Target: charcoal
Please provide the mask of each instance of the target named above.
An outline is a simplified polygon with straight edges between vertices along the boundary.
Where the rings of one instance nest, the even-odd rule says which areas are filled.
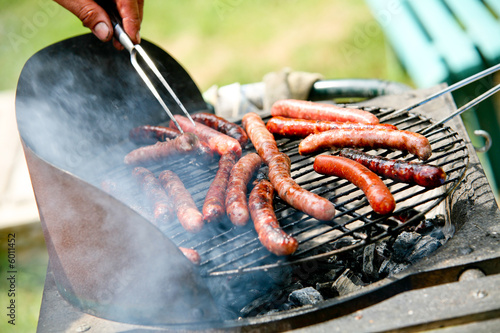
[[[371,278],[378,278],[378,270],[376,266],[376,244],[369,244],[364,248],[363,255],[363,259],[362,270],[365,275]]]
[[[421,238],[415,246],[415,248],[409,256],[408,255],[407,262],[414,263],[428,256],[438,249],[441,245],[441,242],[435,238],[429,235],[426,235]]]
[[[394,252],[392,256],[393,260],[399,263],[404,262],[406,258],[410,255],[414,248],[416,243],[422,238],[422,235],[412,232],[408,232],[404,231],[398,236],[393,245],[393,250]]]
[[[360,289],[364,286],[360,278],[355,275],[350,269],[346,269],[338,279],[333,283],[332,288],[341,296],[347,295]]]
[[[333,282],[324,282],[322,283],[316,283],[316,287],[315,289],[319,291],[324,298],[333,298],[339,296],[338,292],[333,288]]]
[[[429,233],[429,236],[438,240],[443,240],[445,239],[445,235],[442,228],[437,228],[433,230]]]
[[[406,269],[409,265],[410,264],[402,263],[395,263],[397,264],[393,267],[392,268],[389,273],[389,276],[395,275]]]
[[[391,259],[387,259],[382,262],[382,263],[379,269],[379,276],[382,277],[394,275],[402,271],[408,267],[410,265],[403,263],[398,263],[394,261]]]
[[[252,316],[260,314],[264,314],[274,309],[282,308],[283,304],[288,301],[288,296],[292,291],[303,288],[303,285],[299,282],[287,286],[286,288],[281,288],[269,293],[265,293],[261,296],[255,299],[242,308],[239,312],[242,317]]]
[[[307,287],[302,289],[296,290],[291,293],[288,298],[289,301],[298,306],[309,305],[315,304],[319,302],[323,301],[323,296],[315,289],[311,287]]]

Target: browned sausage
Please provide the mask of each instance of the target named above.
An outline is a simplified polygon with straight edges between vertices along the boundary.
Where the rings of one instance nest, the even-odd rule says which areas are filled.
[[[374,148],[384,148],[397,149],[403,151],[407,151],[415,155],[422,160],[426,160],[432,155],[432,150],[429,142],[427,138],[417,133],[402,130],[380,129],[340,129],[336,130],[331,130],[315,134],[311,134],[301,141],[299,145],[299,154],[309,154],[333,148],[353,147]]]
[[[196,250],[182,247],[178,247],[181,251],[193,264],[198,265],[200,264],[201,259],[199,254]]]
[[[154,214],[154,220],[158,226],[159,225],[172,220],[175,213],[171,201],[162,187],[159,181],[150,170],[143,167],[137,167],[133,169],[132,174],[142,189],[146,197],[152,206]]]
[[[144,146],[136,149],[127,154],[124,159],[124,163],[134,165],[145,164],[162,161],[170,157],[184,155],[197,152],[197,148],[199,147],[199,139],[192,133],[185,133],[172,140],[164,142],[158,142],[154,145]]]
[[[446,174],[442,168],[436,166],[414,162],[406,162],[406,161],[390,159],[379,156],[374,156],[357,150],[349,149],[342,149],[339,155],[356,161],[372,171],[380,175],[399,181],[411,184],[416,184],[424,187],[431,188],[441,186],[446,181]]]
[[[230,151],[222,155],[219,161],[219,167],[214,179],[211,184],[206,195],[202,210],[203,216],[203,220],[210,223],[219,220],[225,213],[225,199],[228,182],[230,173],[234,165],[238,159],[237,155],[234,151]]]
[[[192,119],[216,130],[227,135],[236,139],[240,144],[243,148],[247,143],[249,138],[243,128],[236,124],[214,114],[209,113],[205,112],[199,112],[191,115]]]
[[[258,153],[264,161],[269,167],[269,178],[271,182],[281,198],[291,206],[306,213],[320,220],[327,221],[333,219],[335,212],[335,207],[330,201],[300,187],[290,176],[290,161],[288,157],[280,152],[273,136],[267,129],[260,116],[255,113],[246,113],[243,118],[243,125]]]
[[[130,140],[137,144],[152,144],[158,141],[166,141],[169,139],[173,139],[182,134],[178,130],[169,127],[148,125],[143,125],[134,128],[130,130],[129,135]]]
[[[379,214],[387,214],[392,212],[395,208],[395,200],[388,188],[377,175],[364,166],[357,162],[346,158],[337,156],[319,155],[315,159],[313,167],[317,173],[334,176],[346,179],[362,190],[365,194],[372,209]]]
[[[280,227],[274,212],[273,205],[273,200],[274,190],[272,185],[269,181],[262,179],[255,185],[250,194],[249,199],[249,208],[256,232],[260,241],[264,247],[274,254],[279,255],[289,255],[295,252],[298,247],[298,241],[294,238],[283,231]]]
[[[160,173],[158,178],[161,184],[171,199],[179,221],[185,230],[194,233],[201,231],[204,225],[201,212],[197,208],[195,203],[190,194],[187,190],[179,177],[173,172],[169,170],[165,170]]]
[[[287,99],[285,100],[279,100],[272,105],[271,112],[272,116],[279,116],[303,119],[322,120],[371,124],[378,124],[379,120],[376,116],[369,112],[357,109],[342,108],[336,105],[291,99]]]
[[[244,115],[242,119],[242,123],[247,133],[257,152],[266,164],[270,163],[269,162],[275,155],[280,153],[273,135],[266,129],[266,126],[261,117],[255,113],[251,112]]]
[[[247,186],[252,176],[259,168],[261,166],[262,160],[258,154],[254,153],[250,153],[242,157],[233,167],[230,174],[225,200],[226,212],[229,218],[234,225],[241,226],[245,225],[249,219],[249,214],[247,200]]]
[[[266,124],[267,129],[272,133],[282,136],[305,137],[311,134],[336,129],[345,128],[349,129],[370,128],[382,128],[397,129],[396,126],[389,124],[375,124],[373,125],[369,124],[346,122],[323,121],[319,120],[298,119],[281,117],[280,115],[272,118]]]
[[[290,175],[290,158],[285,154],[281,153],[275,156],[269,163],[269,179],[281,198],[293,207],[321,221],[328,221],[333,219],[335,215],[335,206],[328,200],[302,188],[294,181]]]
[[[242,151],[241,146],[237,140],[227,135],[217,131],[207,126],[200,123],[193,125],[191,121],[187,118],[183,116],[179,115],[173,115],[181,127],[185,132],[190,132],[196,134],[199,138],[201,140],[207,143],[213,151],[217,152],[221,156],[230,151],[233,151],[240,158]],[[169,126],[174,127],[175,126],[172,120]]]

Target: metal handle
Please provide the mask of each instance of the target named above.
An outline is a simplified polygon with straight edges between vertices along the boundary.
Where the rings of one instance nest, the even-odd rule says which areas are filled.
[[[114,1],[108,0],[96,0],[97,3],[105,10],[109,16],[113,25],[115,38],[118,40],[131,55],[131,62],[138,73],[162,107],[167,114],[174,123],[181,133],[184,133],[177,121],[149,79],[146,74],[137,61],[137,54],[139,54],[148,66],[172,97],[182,111],[194,126],[195,123],[184,106],[151,59],[139,44],[135,45],[123,28],[121,24],[122,20]]]

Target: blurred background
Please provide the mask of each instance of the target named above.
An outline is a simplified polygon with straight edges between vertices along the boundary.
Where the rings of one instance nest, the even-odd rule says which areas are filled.
[[[141,37],[158,45],[172,55],[189,72],[202,92],[214,85],[222,86],[237,82],[243,84],[261,81],[264,75],[287,67],[297,71],[321,73],[326,79],[357,78],[370,78],[401,82],[413,88],[422,87],[408,73],[387,37],[387,33],[374,14],[373,1],[353,0],[349,1],[331,0],[216,0],[166,1],[150,0],[145,3]],[[34,332],[36,328],[48,258],[28,175],[19,143],[15,120],[14,98],[17,81],[24,64],[38,50],[64,39],[88,32],[77,18],[50,0],[0,0],[0,139],[2,157],[0,163],[0,264],[2,275],[0,279],[0,304],[7,304],[6,283],[7,236],[11,233],[16,234],[16,262],[18,274],[16,299],[17,315],[15,327],[8,324],[3,314],[0,321],[0,332]]]

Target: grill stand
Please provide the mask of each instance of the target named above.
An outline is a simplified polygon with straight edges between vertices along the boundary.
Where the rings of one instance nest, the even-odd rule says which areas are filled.
[[[360,293],[323,302],[316,306],[304,307],[295,311],[225,323],[217,327],[238,331],[250,331],[254,329],[262,331],[291,330],[295,329],[319,332],[341,331],[426,330],[442,327],[459,327],[465,330],[486,331],[500,324],[500,294],[495,286],[500,285],[500,212],[492,192],[472,146],[469,144],[470,159],[471,163],[464,180],[443,206],[449,210],[449,217],[457,229],[454,237],[432,255],[391,278],[386,278],[363,289]],[[132,330],[149,332],[169,330],[173,328],[147,327],[110,321],[86,314],[72,307],[60,296],[54,282],[51,264],[49,264],[38,325],[38,332],[64,331],[69,332],[111,332]],[[368,104],[394,108],[400,108],[419,100],[441,88],[436,87],[426,90],[412,91],[398,96],[386,96],[370,100]],[[437,99],[417,111],[433,119],[439,119],[453,112],[456,108],[452,99],[448,96]],[[479,269],[485,277],[458,282],[459,277],[468,269]],[[463,137],[468,137],[460,118],[455,118],[448,124]],[[211,331],[207,326],[189,326],[187,329]]]

